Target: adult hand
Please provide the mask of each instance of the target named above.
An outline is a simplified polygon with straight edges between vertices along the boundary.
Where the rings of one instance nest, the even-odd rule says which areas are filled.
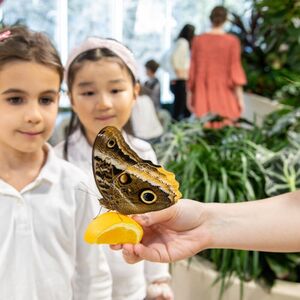
[[[129,263],[135,263],[143,259],[155,262],[173,262],[194,255],[205,248],[209,241],[209,236],[203,224],[205,219],[202,213],[202,204],[192,200],[182,199],[176,204],[166,209],[160,211],[148,213],[142,215],[134,216],[134,219],[142,225],[144,230],[144,235],[141,243],[136,245],[130,244],[111,246],[112,249],[123,249],[123,255],[125,260]]]
[[[235,89],[235,93],[237,98],[240,111],[241,116],[244,113],[245,109],[245,105],[244,101],[243,90],[242,86],[236,86]]]
[[[192,94],[191,92],[187,92],[187,97],[186,102],[187,100],[186,105],[188,110],[192,113],[194,113],[194,108],[192,104]]]
[[[144,236],[140,244],[134,245],[128,244],[116,246],[111,248],[123,248],[123,256],[127,262],[134,263],[142,259],[157,262],[171,262],[192,256],[203,249],[212,248],[234,249],[245,250],[275,252],[300,252],[300,190],[261,200],[236,203],[202,203],[190,200],[181,200],[176,204],[164,210],[148,213],[134,218],[144,227]]]
[[[240,101],[239,102],[239,107],[241,116],[242,115],[244,114],[245,108],[244,101],[242,100]]]

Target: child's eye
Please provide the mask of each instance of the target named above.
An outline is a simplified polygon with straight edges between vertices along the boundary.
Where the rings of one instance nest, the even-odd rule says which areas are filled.
[[[123,91],[123,89],[112,89],[111,92],[112,93],[114,94],[119,93]]]
[[[84,92],[80,95],[85,96],[93,96],[95,93],[92,91],[87,91],[85,92]]]
[[[8,98],[7,100],[10,104],[14,105],[18,105],[23,103],[23,99],[20,97],[10,97],[12,98]]]
[[[50,97],[43,97],[39,99],[40,104],[44,105],[48,105],[54,102],[54,99]]]

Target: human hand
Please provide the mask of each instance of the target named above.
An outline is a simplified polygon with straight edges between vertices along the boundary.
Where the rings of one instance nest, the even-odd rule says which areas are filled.
[[[192,103],[192,94],[191,92],[187,92],[186,105],[188,110],[192,113],[194,113],[194,107]]]
[[[243,100],[242,100],[238,102],[240,103],[239,104],[240,113],[242,116],[245,110],[245,105]]]
[[[235,86],[234,91],[236,96],[236,100],[237,99],[240,112],[241,116],[243,114],[245,110],[245,106],[244,99],[243,90],[242,86]]]
[[[143,259],[155,262],[173,262],[194,255],[207,247],[209,240],[209,236],[206,229],[203,225],[205,217],[204,217],[201,203],[192,200],[182,199],[176,204],[164,210],[134,216],[134,219],[142,225],[144,230],[144,235],[140,244],[128,244],[111,246],[113,250],[123,249],[123,255],[125,260],[129,263],[135,263]]]
[[[173,292],[170,286],[167,282],[152,282],[147,288],[147,293],[146,300],[174,300],[174,297]]]

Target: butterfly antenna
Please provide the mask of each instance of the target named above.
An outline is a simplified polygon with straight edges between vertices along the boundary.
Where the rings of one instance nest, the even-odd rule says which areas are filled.
[[[100,206],[98,214],[93,218],[96,219],[98,215],[100,215],[101,212],[103,208],[103,206],[102,206],[100,201],[103,199],[101,198],[102,199],[98,199],[100,205],[98,206]]]
[[[91,186],[88,185],[84,182],[80,182],[80,186],[81,185],[85,188],[80,189],[82,188],[77,188],[77,190],[87,193],[92,196],[98,198],[99,198],[100,194],[94,191],[91,187]]]
[[[76,188],[76,191],[79,191],[83,193],[87,194],[92,197],[95,198],[97,198],[98,200],[99,196],[100,195],[96,195],[96,194],[86,190],[87,189]]]

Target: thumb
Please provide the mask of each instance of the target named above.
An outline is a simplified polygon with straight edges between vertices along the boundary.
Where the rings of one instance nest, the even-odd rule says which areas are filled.
[[[177,209],[176,205],[174,205],[170,207],[162,210],[138,215],[134,215],[133,218],[141,225],[145,227],[148,227],[153,225],[167,222],[173,218],[176,214]]]

